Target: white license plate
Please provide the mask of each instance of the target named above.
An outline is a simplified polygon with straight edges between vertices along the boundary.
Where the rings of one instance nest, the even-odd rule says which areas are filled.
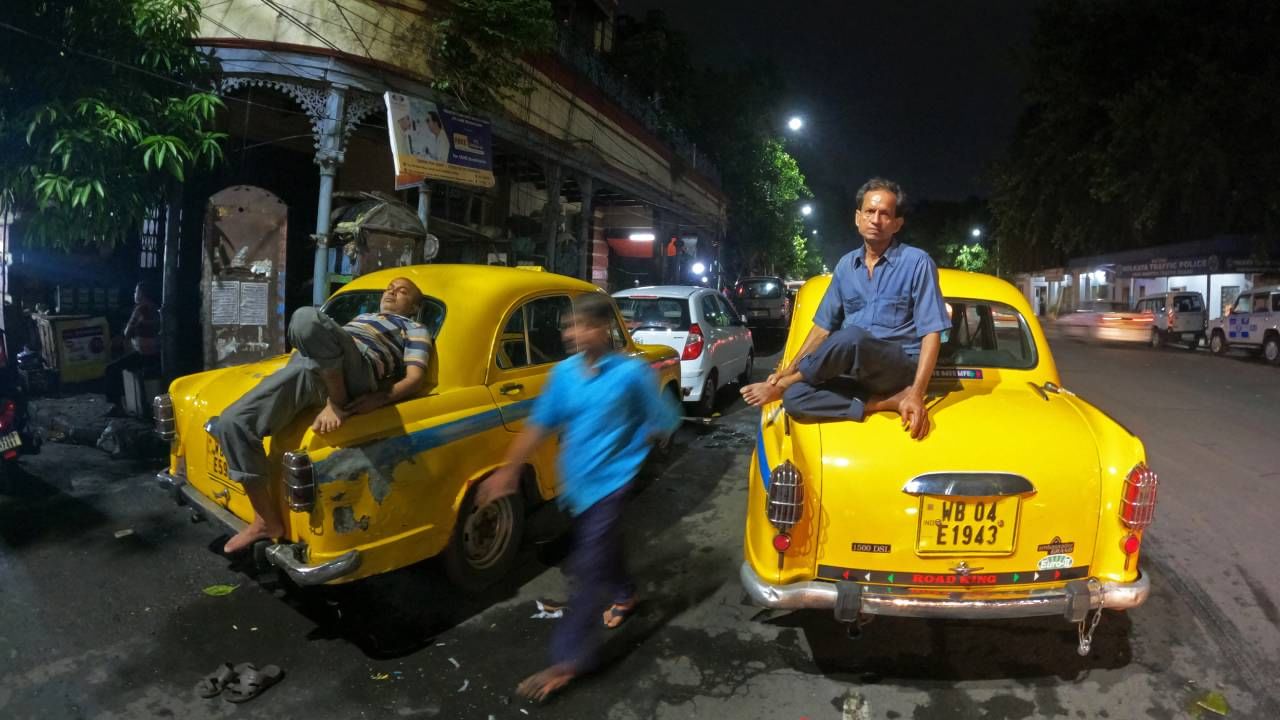
[[[12,432],[0,437],[0,451],[9,451],[21,447],[22,443],[20,436],[17,432]]]

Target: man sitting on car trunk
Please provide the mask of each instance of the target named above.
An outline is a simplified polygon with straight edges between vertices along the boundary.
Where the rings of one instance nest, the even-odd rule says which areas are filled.
[[[288,337],[295,350],[285,366],[264,379],[223,412],[210,431],[226,455],[229,478],[242,484],[256,514],[251,524],[227,541],[223,551],[230,554],[247,548],[259,540],[278,537],[284,533],[283,521],[266,485],[267,469],[263,438],[277,433],[306,411],[320,408],[310,428],[318,433],[329,433],[339,428],[348,416],[367,412],[414,396],[423,384],[429,357],[431,338],[427,328],[415,320],[424,298],[419,288],[408,278],[395,278],[383,293],[378,313],[362,313],[342,327],[314,307],[299,308],[291,318]]]
[[[742,396],[755,407],[782,399],[786,412],[799,419],[832,419],[863,420],[867,413],[896,411],[914,439],[924,438],[930,427],[924,396],[941,347],[941,332],[951,326],[938,285],[936,266],[925,252],[894,239],[905,223],[900,211],[906,200],[899,184],[877,177],[862,186],[856,197],[855,224],[865,243],[839,260],[828,289],[814,318],[814,325],[792,363],[773,374],[765,381],[742,388]]]

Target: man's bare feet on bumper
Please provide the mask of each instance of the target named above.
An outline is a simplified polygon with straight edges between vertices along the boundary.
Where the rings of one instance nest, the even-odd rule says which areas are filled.
[[[742,388],[741,395],[749,405],[759,407],[780,400],[785,389],[769,382],[762,382],[749,385]]]
[[[567,685],[575,676],[574,671],[571,666],[564,664],[558,664],[543,670],[525,679],[517,688],[517,692],[521,697],[536,702],[542,702],[553,693]]]
[[[283,535],[283,527],[268,527],[258,518],[246,528],[233,536],[224,546],[224,553],[231,554],[247,549],[259,540],[268,540]]]

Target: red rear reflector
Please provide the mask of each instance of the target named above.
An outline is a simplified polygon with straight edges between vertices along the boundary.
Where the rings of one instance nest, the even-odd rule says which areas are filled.
[[[686,343],[683,349],[681,360],[693,360],[701,356],[704,344],[704,336],[699,324],[693,323],[688,332],[686,339]]]
[[[1123,551],[1128,555],[1133,555],[1140,549],[1140,540],[1137,535],[1131,534],[1125,538],[1123,545]]]
[[[772,543],[775,550],[780,553],[786,552],[791,546],[791,539],[788,534],[783,533],[775,536],[773,539]]]
[[[15,450],[9,450],[4,453],[3,458],[6,460],[12,460],[18,456],[18,452]]]

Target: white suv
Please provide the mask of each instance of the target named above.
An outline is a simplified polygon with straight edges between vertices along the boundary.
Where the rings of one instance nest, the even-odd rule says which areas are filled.
[[[1135,304],[1134,311],[1152,313],[1150,345],[1156,349],[1170,342],[1185,342],[1188,349],[1195,350],[1205,336],[1207,321],[1207,311],[1202,295],[1194,291],[1175,291],[1141,297]]]
[[[714,413],[716,390],[729,382],[749,382],[754,360],[752,335],[742,317],[719,292],[704,287],[686,286],[660,286],[629,289],[613,294],[636,342],[668,346],[680,353],[682,393],[685,401],[702,415]]]
[[[1271,365],[1280,365],[1280,287],[1264,287],[1242,292],[1225,315],[1212,321],[1209,331],[1210,350],[1216,354],[1222,354],[1231,348],[1261,350],[1263,356]]]

